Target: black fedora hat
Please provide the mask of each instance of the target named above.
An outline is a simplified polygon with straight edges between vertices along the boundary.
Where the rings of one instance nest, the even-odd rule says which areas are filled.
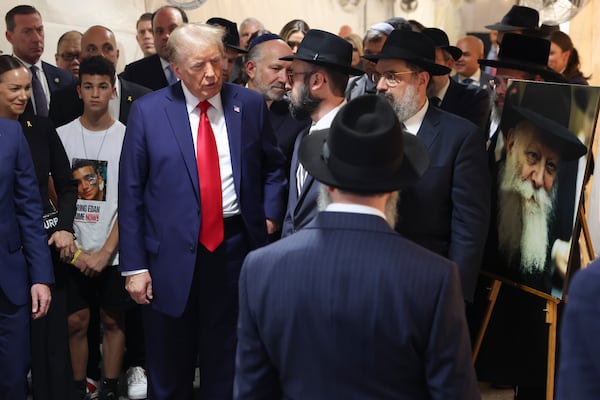
[[[328,130],[317,131],[304,138],[299,149],[299,159],[308,172],[320,182],[344,190],[360,193],[387,193],[415,183],[424,174],[429,165],[428,150],[418,137],[403,130],[393,109],[383,97],[375,95],[365,95],[354,99],[341,108]]]
[[[435,43],[427,36],[422,33],[405,30],[393,30],[383,45],[381,53],[377,55],[367,55],[362,57],[375,62],[382,59],[401,59],[418,66],[429,72],[431,75],[444,75],[449,74],[451,70],[444,66],[435,63]]]
[[[426,28],[421,32],[429,37],[434,43],[436,48],[439,48],[448,52],[456,62],[462,55],[462,50],[455,46],[451,46],[447,34],[443,30],[436,28]]]
[[[485,28],[492,30],[504,31],[521,30],[536,30],[539,24],[539,14],[537,10],[529,7],[513,5],[512,7],[502,19],[499,23],[485,26]]]
[[[527,120],[534,124],[541,132],[543,141],[557,152],[563,161],[575,160],[587,153],[587,148],[568,127],[570,119],[571,101],[571,89],[568,85],[536,82],[519,82],[519,87],[523,92],[522,96],[514,96],[510,99],[522,98],[518,105],[509,104],[504,113],[508,113],[503,119],[508,118],[513,126],[523,120]]]
[[[216,25],[225,28],[225,35],[223,39],[223,44],[227,47],[236,51],[240,53],[247,53],[247,50],[240,48],[240,39],[239,34],[236,23],[223,18],[214,17],[207,20],[206,23],[212,25]]]
[[[550,49],[550,41],[541,38],[525,35],[510,33],[506,33],[501,43],[497,60],[489,59],[479,59],[478,64],[485,66],[490,66],[496,68],[504,68],[513,69],[538,74],[544,78],[544,80],[554,82],[565,82],[564,77],[551,69],[547,66]]]
[[[352,75],[362,75],[364,71],[351,67],[352,57],[352,45],[341,37],[325,31],[315,29],[311,29],[307,33],[299,45],[296,54],[280,58],[280,60],[290,61],[296,59],[330,68]]]

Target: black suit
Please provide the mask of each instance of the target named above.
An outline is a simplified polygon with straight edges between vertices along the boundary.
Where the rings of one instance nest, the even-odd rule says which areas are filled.
[[[285,100],[273,102],[269,109],[269,117],[278,146],[286,157],[287,163],[287,168],[285,171],[289,173],[289,166],[291,162],[295,140],[299,133],[309,127],[311,123],[311,119],[295,120],[289,111],[289,102]]]
[[[79,97],[76,90],[76,85],[71,86],[56,93],[51,104],[49,114],[49,118],[53,121],[54,125],[58,127],[66,124],[83,114],[83,102]],[[119,121],[126,125],[131,105],[134,100],[152,91],[147,88],[119,77],[119,81],[121,86]]]
[[[472,122],[479,127],[481,132],[485,132],[491,111],[490,104],[490,98],[487,91],[475,87],[471,87],[458,83],[448,77],[450,84],[439,107],[443,110],[462,117]]]
[[[168,82],[158,55],[154,54],[126,65],[125,69],[120,77],[148,88],[154,91],[168,86]]]
[[[58,68],[45,62],[42,62],[42,67],[50,92],[50,106],[54,98],[55,93],[63,89],[76,84],[76,80],[70,72]],[[28,101],[24,114],[34,114],[34,110],[31,98]]]

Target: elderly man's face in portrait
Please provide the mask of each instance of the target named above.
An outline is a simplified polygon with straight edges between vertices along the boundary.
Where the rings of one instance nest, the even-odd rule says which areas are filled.
[[[78,185],[78,198],[88,200],[93,200],[102,201],[104,196],[103,189],[103,183],[102,176],[95,171],[93,167],[89,166],[84,166],[73,171],[73,179],[77,181]]]
[[[499,196],[498,209],[499,229],[499,249],[509,256],[509,260],[521,252],[521,267],[527,272],[541,272],[544,268],[547,256],[548,234],[548,226],[552,211],[555,188],[555,181],[560,158],[556,151],[545,144],[539,131],[531,123],[522,122],[510,130],[507,139],[505,164],[499,175]]]

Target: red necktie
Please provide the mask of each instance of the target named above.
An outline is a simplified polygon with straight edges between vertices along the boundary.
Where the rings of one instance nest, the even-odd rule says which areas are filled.
[[[201,101],[198,106],[201,110],[197,136],[197,164],[201,202],[202,218],[200,229],[199,242],[210,251],[212,252],[222,243],[224,236],[224,231],[222,205],[222,189],[219,162],[219,158],[214,134],[208,118],[207,111],[210,106],[209,101]]]

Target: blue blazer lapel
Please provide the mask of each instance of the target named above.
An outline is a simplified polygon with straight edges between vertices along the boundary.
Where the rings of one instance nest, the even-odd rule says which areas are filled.
[[[241,180],[243,136],[242,134],[243,128],[242,124],[243,104],[237,97],[237,93],[230,88],[228,84],[224,83],[221,92],[221,98],[228,136],[234,183],[238,197],[241,192],[240,184]]]
[[[171,131],[178,144],[183,157],[190,180],[195,190],[199,201],[199,186],[196,159],[194,152],[194,146],[192,136],[192,131],[189,122],[189,117],[187,113],[187,109],[183,92],[180,81],[177,84],[170,87],[170,93],[166,96],[168,103],[165,108],[165,113],[171,127]]]
[[[430,104],[417,135],[423,142],[426,147],[430,149],[433,143],[436,139],[440,132],[439,128],[440,120],[440,111],[431,105]]]

